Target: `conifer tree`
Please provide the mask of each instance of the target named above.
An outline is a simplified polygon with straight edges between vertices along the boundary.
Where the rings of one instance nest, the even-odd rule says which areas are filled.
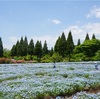
[[[11,54],[12,58],[14,56],[16,56],[16,45],[13,45],[12,49],[11,50]]]
[[[96,39],[95,34],[93,34],[92,37],[92,39]]]
[[[46,39],[43,46],[43,55],[49,54],[48,53],[48,49],[46,41]]]
[[[20,55],[23,56],[24,56],[25,52],[24,54],[24,42],[23,37],[21,37],[20,44],[20,49],[17,50],[20,50]]]
[[[3,45],[1,37],[0,38],[0,57],[3,57]]]
[[[71,31],[70,31],[68,35],[67,42],[67,55],[69,59],[70,62],[71,54],[73,53],[74,45],[73,39]]]
[[[23,42],[23,55],[26,56],[28,52],[28,43],[26,35],[25,38]]]
[[[54,48],[54,52],[55,52],[59,53],[60,45],[60,38],[61,40],[60,36],[59,36],[55,44]]]
[[[59,54],[63,57],[67,56],[66,55],[67,46],[66,45],[66,38],[64,32],[63,32],[60,39],[59,46]]]
[[[86,40],[90,40],[89,35],[87,32],[85,39]]]
[[[29,44],[28,47],[28,54],[32,56],[34,53],[34,44],[33,39],[31,39]]]
[[[38,40],[35,45],[34,52],[37,57],[37,58],[41,58],[42,56],[42,46],[41,41],[39,42]]]
[[[77,46],[81,44],[80,39],[78,39]]]
[[[21,46],[19,40],[18,40],[16,44],[16,55],[19,56],[21,55]]]

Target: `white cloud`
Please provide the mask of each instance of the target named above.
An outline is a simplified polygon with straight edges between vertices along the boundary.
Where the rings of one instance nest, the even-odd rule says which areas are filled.
[[[77,44],[78,39],[82,40],[80,41],[83,42],[86,36],[86,33],[88,33],[90,38],[90,40],[93,34],[94,33],[97,39],[100,39],[100,31],[99,33],[100,29],[100,23],[91,23],[81,26],[76,25],[70,26],[64,30],[66,36],[68,36],[69,31],[71,30],[73,38],[74,43]]]
[[[13,43],[16,43],[18,39],[19,38],[15,36],[11,36],[10,38],[9,36],[9,40]]]
[[[45,36],[33,36],[32,38],[34,41],[35,44],[37,41],[38,40],[42,42],[43,45],[45,41],[46,40],[48,48],[51,49],[51,47],[54,47],[54,45],[58,37],[59,36],[52,37],[54,36],[47,35],[43,35]]]
[[[61,22],[58,20],[54,19],[53,18],[52,23],[56,24],[60,24]]]
[[[98,9],[95,5],[93,8],[87,16],[87,18],[89,18],[93,16],[97,17],[95,18],[100,18],[100,6]]]

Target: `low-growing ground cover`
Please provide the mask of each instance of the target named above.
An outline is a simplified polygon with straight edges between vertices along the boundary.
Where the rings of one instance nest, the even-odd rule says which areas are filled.
[[[56,63],[56,68],[53,68],[53,63],[43,63],[25,64],[0,64],[0,99],[54,99],[52,98],[61,99],[65,99],[60,97],[67,97],[71,95],[72,95],[71,98],[74,99],[100,99],[100,94],[99,92],[94,94],[85,92],[86,91],[91,90],[95,90],[100,89],[100,67],[99,70],[95,70],[95,65],[93,62],[79,63],[75,63],[71,62],[73,63]]]

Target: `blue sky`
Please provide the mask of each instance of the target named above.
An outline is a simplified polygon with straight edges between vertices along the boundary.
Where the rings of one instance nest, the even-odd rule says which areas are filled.
[[[36,0],[0,0],[0,36],[2,39],[4,47],[5,48],[11,49],[11,48],[16,42],[18,39],[19,41],[22,36],[24,37],[27,36],[29,42],[31,38],[34,40],[34,44],[37,40],[41,40],[43,44],[46,39],[49,48],[53,47],[59,35],[60,37],[63,31],[64,32],[67,38],[69,32],[71,29],[74,42],[76,44],[78,39],[82,40],[81,41],[81,42],[85,39],[86,33],[88,33],[90,37],[90,39],[93,34],[94,33],[99,40],[100,38],[100,1],[98,0]]]

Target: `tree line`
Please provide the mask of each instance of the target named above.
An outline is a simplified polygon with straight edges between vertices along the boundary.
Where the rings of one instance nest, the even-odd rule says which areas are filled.
[[[54,47],[53,47],[50,49],[48,49],[48,46],[46,40],[45,41],[42,47],[42,42],[38,40],[37,41],[34,45],[34,41],[32,38],[28,44],[28,41],[26,35],[25,38],[21,37],[21,39],[17,41],[15,45],[12,46],[11,50],[3,49],[3,45],[1,37],[0,39],[0,57],[8,57],[15,58],[19,59],[20,56],[20,59],[29,60],[35,60],[33,59],[40,61],[42,60],[42,62],[61,61],[79,61],[100,60],[100,40],[98,39],[96,39],[95,34],[93,34],[91,39],[90,40],[89,35],[87,32],[85,39],[81,45],[80,39],[78,39],[77,44],[76,46],[73,41],[73,37],[71,32],[70,30],[66,39],[66,37],[64,33],[64,31],[61,36],[59,36],[55,43]],[[46,61],[47,60],[49,61]]]

